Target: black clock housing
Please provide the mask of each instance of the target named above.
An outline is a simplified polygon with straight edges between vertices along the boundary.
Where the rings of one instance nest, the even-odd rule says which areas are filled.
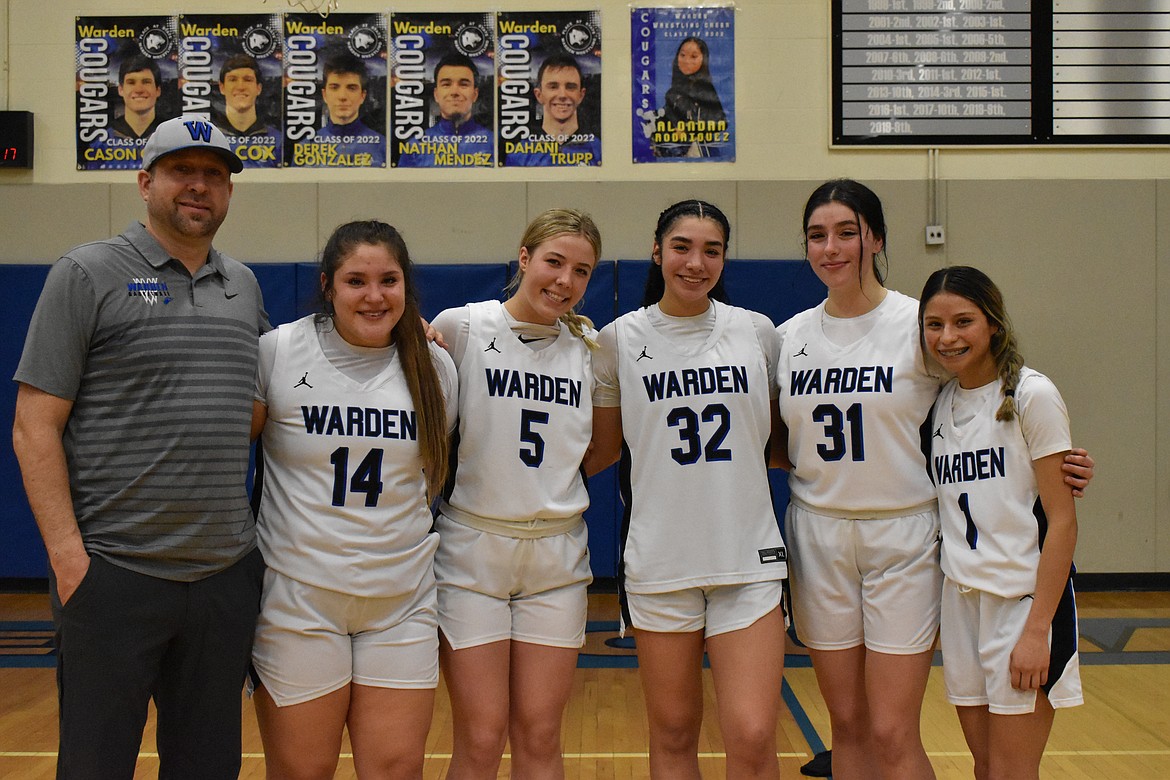
[[[34,132],[33,113],[29,111],[0,111],[0,169],[32,169],[34,157]]]

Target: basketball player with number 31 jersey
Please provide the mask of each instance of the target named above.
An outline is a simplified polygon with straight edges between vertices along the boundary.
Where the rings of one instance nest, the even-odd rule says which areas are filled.
[[[824,303],[797,315],[780,327],[783,343],[776,376],[781,390],[781,414],[789,429],[788,452],[794,467],[789,482],[793,502],[806,508],[862,518],[907,515],[929,510],[935,501],[934,490],[923,468],[920,428],[938,391],[939,379],[926,373],[913,323],[917,314],[917,301],[892,289],[871,312],[854,318],[834,318],[826,313]]]

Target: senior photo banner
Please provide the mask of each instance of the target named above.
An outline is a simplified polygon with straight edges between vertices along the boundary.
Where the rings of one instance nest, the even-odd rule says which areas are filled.
[[[499,110],[499,161],[506,167],[600,166],[602,155],[600,120],[601,92],[601,36],[599,11],[558,11],[554,12],[499,12],[497,19],[497,82]]]
[[[281,31],[280,15],[275,14],[203,14],[181,16],[179,20],[179,61],[181,113],[198,116],[215,124],[226,136],[233,150],[247,168],[278,168],[283,160]]]
[[[734,6],[712,7],[648,7],[631,9],[632,47],[632,91],[633,159],[634,163],[735,161]]]
[[[178,77],[177,18],[172,16],[76,16],[76,129],[78,170],[138,169],[146,139],[162,121],[175,117],[179,112]]]
[[[493,14],[489,13],[414,12],[393,14],[391,20],[393,57],[392,165],[407,168],[455,168],[490,167],[494,165],[494,56]]]
[[[386,165],[387,32],[385,16],[381,14],[331,13],[326,19],[315,13],[284,15],[284,161],[286,166],[305,168],[378,168]]]

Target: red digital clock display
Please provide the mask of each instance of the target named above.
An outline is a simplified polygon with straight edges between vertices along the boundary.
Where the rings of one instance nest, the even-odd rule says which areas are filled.
[[[33,169],[33,113],[28,111],[0,111],[0,168]]]

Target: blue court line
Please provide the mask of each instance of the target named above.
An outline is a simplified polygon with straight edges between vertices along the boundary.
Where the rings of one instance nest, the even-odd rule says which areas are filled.
[[[16,655],[0,655],[0,668],[54,668],[56,665],[56,656],[54,652],[40,656]]]
[[[29,631],[30,632],[47,632],[52,633],[54,629],[51,621],[0,621],[0,631],[9,632]]]
[[[782,697],[814,756],[826,750],[826,747],[786,679],[782,683]],[[789,655],[786,659],[786,667],[788,658],[794,658]]]
[[[1122,652],[1136,631],[1143,628],[1170,628],[1170,618],[1083,618],[1078,621],[1079,634],[1107,652]]]
[[[0,621],[0,668],[53,668],[56,664],[56,654],[53,645],[54,628],[50,621]]]

